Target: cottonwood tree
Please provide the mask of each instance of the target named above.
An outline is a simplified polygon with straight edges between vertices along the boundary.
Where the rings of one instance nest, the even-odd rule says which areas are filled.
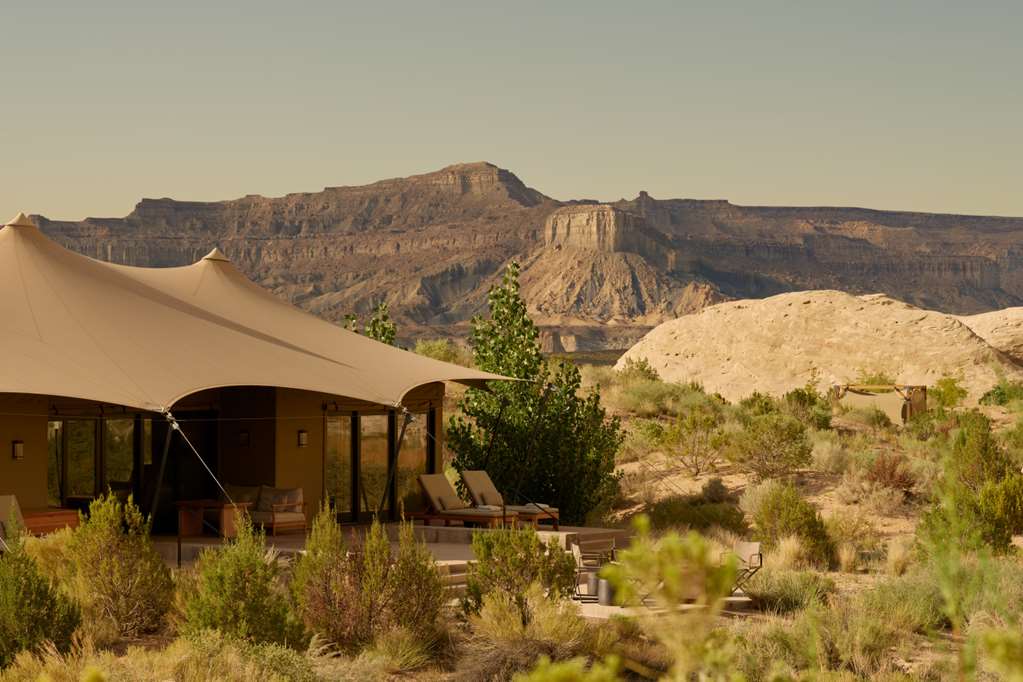
[[[345,329],[358,333],[363,333],[368,337],[389,345],[395,345],[397,327],[395,322],[389,317],[389,308],[387,303],[381,302],[375,307],[371,316],[362,332],[360,332],[358,324],[358,317],[354,314],[349,313],[344,316],[342,325]]]
[[[470,342],[477,368],[522,380],[515,382],[492,382],[488,390],[468,389],[460,403],[460,414],[452,417],[447,430],[447,445],[454,454],[453,465],[458,471],[485,469],[509,502],[537,501],[558,507],[564,522],[583,522],[592,511],[607,507],[617,492],[619,477],[614,473],[615,455],[624,438],[618,418],[608,418],[595,389],[581,396],[579,371],[573,364],[548,362],[541,353],[537,328],[528,315],[519,289],[517,264],[509,265],[499,286],[492,289],[489,295],[490,316],[473,318]]]

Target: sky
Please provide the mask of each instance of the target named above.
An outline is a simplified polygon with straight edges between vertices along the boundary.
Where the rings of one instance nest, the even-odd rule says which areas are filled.
[[[427,172],[453,163],[486,160],[513,171],[527,184],[554,198],[613,200],[646,191],[656,198],[726,199],[744,205],[833,205],[1023,217],[1023,2],[869,1],[850,2],[462,1],[287,2],[3,0],[0,9],[0,221],[19,211],[63,219],[124,216],[141,197],[213,201],[253,194],[273,196]]]

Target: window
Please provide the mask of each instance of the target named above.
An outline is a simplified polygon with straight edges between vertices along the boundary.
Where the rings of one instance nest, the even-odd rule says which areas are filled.
[[[65,459],[66,473],[65,498],[92,498],[96,493],[96,449],[97,421],[77,419],[65,421],[64,427],[66,431],[66,446]]]
[[[105,492],[109,489],[125,500],[133,488],[135,419],[127,418],[125,419],[107,419],[103,421],[103,469],[105,477],[102,483],[101,492]]]
[[[63,421],[49,421],[48,426],[48,461],[47,472],[48,494],[48,505],[54,507],[61,507],[63,500],[63,464],[64,458],[63,448],[64,444],[63,437]]]
[[[350,415],[327,417],[327,441],[325,471],[325,483],[327,498],[338,513],[350,513],[352,509],[352,420]]]
[[[370,415],[361,417],[360,450],[360,469],[359,473],[361,504],[360,510],[371,517],[379,508],[382,512],[390,509],[389,498],[387,494],[389,449],[388,426],[389,419],[387,415]]]

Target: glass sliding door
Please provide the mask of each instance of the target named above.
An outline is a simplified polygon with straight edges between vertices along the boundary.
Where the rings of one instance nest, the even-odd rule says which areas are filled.
[[[65,501],[84,505],[97,494],[97,421],[89,419],[74,419],[64,421],[64,430],[66,431],[64,459],[66,468],[64,494]]]
[[[352,487],[352,418],[349,414],[348,415],[328,416],[326,420],[326,432],[327,442],[324,466],[326,496],[337,513],[349,515],[353,512]]]
[[[101,492],[111,491],[124,501],[134,490],[135,448],[135,418],[125,418],[123,419],[104,419],[103,424],[103,478],[101,486]]]
[[[383,517],[390,509],[390,499],[388,485],[389,437],[388,433],[389,419],[388,415],[368,415],[360,417],[359,487],[360,491],[360,514],[367,519],[379,510]]]
[[[423,506],[422,497],[418,483],[418,476],[427,472],[429,450],[428,413],[414,413],[414,420],[407,427],[399,451],[396,475],[396,498],[400,503],[399,508],[403,508],[406,512],[421,511]],[[397,426],[399,434],[403,417],[399,416]]]

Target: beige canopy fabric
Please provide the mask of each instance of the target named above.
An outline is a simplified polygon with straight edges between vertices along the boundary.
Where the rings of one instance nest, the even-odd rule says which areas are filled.
[[[0,230],[0,393],[22,393],[70,397],[154,411],[169,410],[179,399],[205,389],[232,386],[273,386],[320,392],[396,407],[410,389],[432,382],[451,381],[474,385],[506,378],[426,358],[361,336],[295,308],[246,278],[217,250],[191,266],[171,268],[138,268],[102,262],[72,252],[49,240],[22,214]]]

